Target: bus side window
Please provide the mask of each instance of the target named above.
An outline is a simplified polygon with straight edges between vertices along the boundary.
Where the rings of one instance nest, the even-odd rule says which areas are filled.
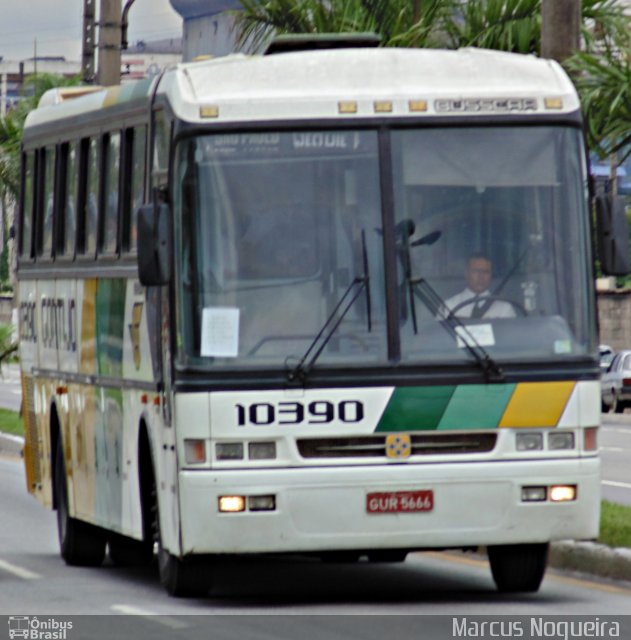
[[[97,232],[98,186],[98,165],[97,140],[93,139],[83,139],[81,148],[80,169],[80,181],[81,187],[78,226],[79,224],[78,251],[87,256],[94,257],[96,252]]]
[[[123,193],[123,246],[125,251],[136,252],[137,243],[137,211],[144,201],[146,150],[146,126],[139,126],[132,129],[127,129],[125,133],[124,167],[122,172],[125,177],[121,186]]]
[[[78,187],[78,177],[77,173],[78,161],[78,147],[77,143],[67,143],[62,146],[62,189],[60,195],[60,218],[62,222],[61,229],[61,254],[71,258],[74,254],[76,231],[76,218]]]
[[[42,155],[42,173],[40,173],[43,189],[42,206],[38,207],[39,219],[38,232],[38,257],[50,260],[52,253],[54,218],[55,188],[55,161],[56,155],[54,147],[47,147],[39,151]]]
[[[104,135],[102,142],[101,171],[101,184],[102,194],[100,210],[101,214],[99,228],[99,253],[109,255],[116,254],[118,246],[118,221],[119,199],[120,164],[121,137],[119,132]]]
[[[20,232],[19,239],[20,245],[19,254],[22,259],[30,259],[32,256],[33,218],[33,214],[35,198],[35,170],[36,164],[34,151],[29,151],[22,156],[23,172],[22,193],[20,213]]]

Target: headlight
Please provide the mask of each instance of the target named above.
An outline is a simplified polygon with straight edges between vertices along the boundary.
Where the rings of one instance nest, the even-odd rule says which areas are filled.
[[[543,435],[540,433],[518,433],[516,436],[516,447],[517,451],[534,451],[543,449]]]
[[[548,449],[553,450],[567,450],[574,449],[575,445],[574,432],[552,432],[548,434]]]

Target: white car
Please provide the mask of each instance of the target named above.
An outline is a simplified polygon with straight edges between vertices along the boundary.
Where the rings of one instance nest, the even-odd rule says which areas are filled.
[[[616,413],[622,413],[626,406],[631,406],[631,350],[623,350],[616,354],[607,369],[603,374],[601,378],[601,396],[602,410],[606,412],[611,410]]]

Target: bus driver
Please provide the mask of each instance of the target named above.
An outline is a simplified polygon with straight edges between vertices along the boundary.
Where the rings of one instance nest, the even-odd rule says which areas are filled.
[[[512,318],[516,315],[513,307],[510,303],[493,299],[493,295],[489,288],[492,277],[492,262],[488,257],[480,253],[470,255],[465,272],[466,288],[461,292],[448,299],[445,303],[449,311],[461,318]]]

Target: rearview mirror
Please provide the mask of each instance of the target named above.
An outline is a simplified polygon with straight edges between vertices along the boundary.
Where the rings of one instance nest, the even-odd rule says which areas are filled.
[[[605,275],[619,276],[626,275],[631,271],[629,260],[629,235],[624,198],[610,195],[602,195],[595,198],[596,212],[596,229],[598,253],[602,270]]]
[[[169,227],[170,207],[162,202],[141,206],[138,212],[138,260],[139,278],[142,285],[147,286],[158,286],[168,284],[171,274],[171,263],[172,245]]]

